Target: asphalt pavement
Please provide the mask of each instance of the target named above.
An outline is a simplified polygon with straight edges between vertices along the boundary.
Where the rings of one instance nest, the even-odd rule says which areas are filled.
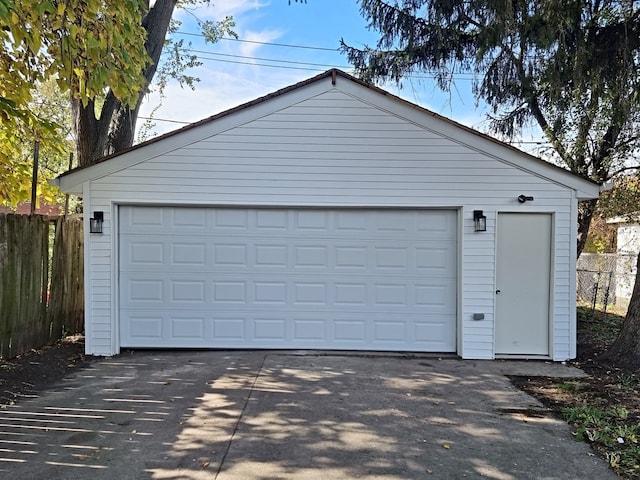
[[[157,479],[216,480],[277,479],[476,479],[518,480],[529,479],[617,479],[603,460],[594,456],[587,444],[575,441],[567,424],[551,416],[538,401],[511,386],[506,374],[570,377],[585,375],[578,369],[548,362],[504,361],[475,361],[419,356],[308,352],[138,351],[96,361],[71,375],[54,388],[0,410],[0,477],[10,479],[87,479],[96,480]]]

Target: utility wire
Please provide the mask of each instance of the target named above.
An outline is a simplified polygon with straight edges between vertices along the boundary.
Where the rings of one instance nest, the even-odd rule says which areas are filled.
[[[317,72],[321,72],[329,68],[336,68],[346,70],[352,69],[353,66],[318,63],[258,57],[254,57],[231,54],[227,54],[210,51],[194,49],[186,47],[182,47],[182,51],[195,53],[198,60],[213,61],[236,64],[305,71]],[[320,47],[300,46],[284,44],[278,44],[266,42],[248,41],[247,42],[265,45],[271,45],[296,48],[306,48],[318,50],[323,50],[338,51]],[[455,72],[450,75],[460,80],[470,80],[474,77],[474,73],[462,72]],[[410,74],[405,76],[406,78],[431,80],[437,78],[435,75],[422,75]],[[292,65],[302,65],[323,67],[322,69],[303,67],[295,67],[284,65],[278,65],[258,63],[252,62],[255,60],[263,62],[268,62]],[[221,57],[234,58],[241,59],[239,60],[225,60],[217,58],[206,57],[202,55],[212,55]],[[171,55],[171,52],[163,52],[163,55]],[[189,33],[189,35],[198,36],[202,35]],[[249,60],[248,62],[239,61],[241,60]],[[181,34],[187,34],[185,31]],[[237,40],[231,38],[228,40]]]
[[[152,117],[138,116],[139,119],[154,121],[158,121],[172,123],[187,125],[195,122],[182,121]]]
[[[239,55],[219,53],[210,51],[206,51],[188,48],[183,49],[187,52],[191,52],[199,54],[212,55],[218,56],[260,61],[275,62],[300,65],[317,66],[323,67],[345,69],[349,69],[353,66],[346,65],[338,66],[327,64],[306,62],[289,60],[283,60],[267,58],[245,56]]]
[[[322,72],[326,69],[313,68],[305,67],[299,67],[283,65],[276,65],[260,63],[239,61],[231,60],[218,59],[205,57],[198,57],[198,59],[226,63],[245,65],[254,66],[276,68],[293,70],[304,71],[318,72]]]
[[[222,37],[221,40],[255,44],[264,45],[283,47],[316,50],[337,52],[340,50],[337,48],[320,47],[312,46],[307,46],[291,44],[286,44],[248,40],[237,39],[232,37]],[[180,31],[176,31],[175,34],[189,36],[202,37],[203,39],[206,35],[200,34]]]
[[[237,64],[243,65],[265,67],[304,71],[318,72],[322,72],[329,68],[336,68],[346,70],[353,68],[352,66],[339,66],[328,64],[321,64],[309,62],[294,61],[245,56],[212,52],[185,48],[184,51],[197,53],[200,52],[208,54],[241,59],[239,60],[229,60],[207,57],[200,54],[194,55],[197,60]],[[403,78],[432,80],[438,77],[434,75],[424,75],[406,74]],[[473,80],[473,74],[464,72],[453,73],[452,76],[459,80]],[[240,61],[244,59],[249,60],[255,60],[290,64],[284,65],[257,63],[250,61]],[[290,65],[304,65],[324,67],[322,68],[317,68],[290,66]],[[168,51],[167,55],[172,54]]]

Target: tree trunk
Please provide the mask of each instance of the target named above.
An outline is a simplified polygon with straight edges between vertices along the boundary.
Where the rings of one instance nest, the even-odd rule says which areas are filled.
[[[155,74],[164,44],[167,31],[177,0],[157,0],[145,17],[142,24],[147,31],[147,36],[145,47],[151,61],[146,67],[143,73],[149,86]],[[146,88],[140,95],[134,108],[130,108],[120,103],[112,117],[106,154],[115,153],[131,146],[135,136],[135,129],[140,107],[143,99],[147,92]]]
[[[640,253],[636,263],[636,274],[634,287],[627,313],[621,329],[615,342],[603,356],[604,359],[615,362],[617,365],[630,370],[635,370],[640,368]]]
[[[76,140],[76,151],[79,166],[84,166],[90,164],[96,159],[101,157],[104,151],[107,141],[108,135],[108,131],[95,116],[95,104],[93,100],[89,101],[85,107],[79,99],[71,99],[73,124]]]
[[[579,258],[583,250],[587,240],[587,237],[591,222],[594,214],[598,199],[591,200],[580,202],[578,209],[578,224],[577,247],[577,258]]]
[[[92,100],[85,108],[78,100],[72,100],[72,112],[77,142],[77,158],[80,166],[92,164],[103,156],[115,153],[131,146],[135,135],[135,127],[141,103],[147,91],[146,87],[140,94],[134,109],[125,106],[109,91],[106,96],[99,118],[95,114],[95,105]],[[177,0],[156,0],[143,19],[142,26],[147,30],[146,49],[151,61],[145,68],[144,75],[149,86],[155,74],[169,25]]]

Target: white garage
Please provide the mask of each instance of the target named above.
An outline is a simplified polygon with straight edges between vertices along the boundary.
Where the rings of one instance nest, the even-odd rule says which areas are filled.
[[[112,356],[124,348],[231,348],[365,350],[454,353],[464,358],[488,359],[506,357],[564,360],[575,357],[576,343],[575,289],[576,227],[578,201],[598,197],[599,186],[487,136],[410,103],[334,69],[319,75],[58,177],[61,190],[82,196],[85,215],[85,293],[86,353]]]
[[[456,211],[447,210],[291,209],[201,208],[122,206],[119,213],[120,225],[120,343],[122,347],[307,348],[369,350],[455,351],[456,307]]]

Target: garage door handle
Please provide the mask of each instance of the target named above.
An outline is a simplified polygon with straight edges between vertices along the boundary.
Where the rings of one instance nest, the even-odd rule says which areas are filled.
[[[499,290],[498,288],[495,293],[498,294],[502,293],[501,292],[500,288]]]

